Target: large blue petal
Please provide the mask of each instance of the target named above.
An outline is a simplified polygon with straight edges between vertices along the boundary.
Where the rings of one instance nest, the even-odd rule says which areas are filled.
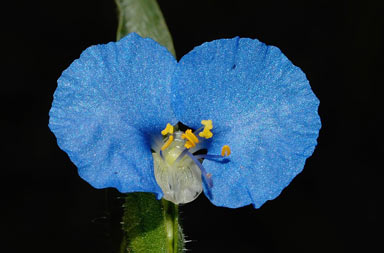
[[[150,147],[150,135],[159,132],[168,122],[176,123],[170,104],[170,80],[177,63],[173,56],[162,46],[150,39],[144,39],[135,34],[131,34],[118,42],[94,46],[87,49],[62,74],[58,81],[58,85],[50,113],[50,121],[49,126],[56,136],[59,146],[68,153],[70,158],[78,168],[80,176],[96,188],[114,187],[123,192],[143,191],[156,193],[161,197],[161,191],[154,178],[152,157]]]
[[[172,89],[175,94],[172,98],[172,105],[177,118],[185,124],[194,128],[199,128],[201,119],[212,119],[214,126],[212,143],[208,150],[208,154],[219,154],[223,145],[230,145],[232,152],[229,162],[225,163],[205,160],[204,165],[212,177],[214,184],[210,201],[219,206],[238,207],[250,204],[259,207],[268,200],[276,198],[295,176],[302,171],[307,157],[311,155],[316,145],[316,141],[321,124],[317,111],[319,102],[313,93],[304,73],[284,56],[278,48],[266,45],[256,40],[235,38],[212,41],[199,46],[183,57],[179,63],[172,84]]]

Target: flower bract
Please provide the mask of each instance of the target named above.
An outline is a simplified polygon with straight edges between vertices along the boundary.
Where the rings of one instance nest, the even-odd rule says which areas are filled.
[[[49,126],[57,138],[58,145],[67,153],[74,164],[78,167],[79,175],[96,188],[114,187],[121,192],[151,192],[177,203],[187,203],[197,197],[202,190],[214,205],[234,208],[251,204],[257,208],[267,201],[276,198],[297,174],[301,172],[308,157],[313,153],[321,123],[317,112],[319,101],[314,94],[304,73],[290,62],[278,48],[266,45],[255,39],[239,38],[214,40],[195,48],[178,62],[166,49],[151,39],[133,33],[116,42],[88,47],[64,72],[59,79],[51,109]],[[173,129],[179,122],[187,126],[188,130]]]

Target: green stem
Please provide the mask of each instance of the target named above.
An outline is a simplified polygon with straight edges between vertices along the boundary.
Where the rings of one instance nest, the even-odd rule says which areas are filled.
[[[155,198],[154,194],[148,193],[131,193],[126,195],[124,206],[124,213],[122,221],[124,236],[121,246],[121,252],[153,252],[178,253],[183,251],[184,244],[183,237],[178,221],[178,206],[164,199],[160,201]]]
[[[162,199],[163,211],[164,215],[164,219],[166,231],[167,239],[168,252],[178,252],[179,236],[179,231],[178,233],[179,228],[178,219],[178,205],[173,204],[173,203],[166,200]]]

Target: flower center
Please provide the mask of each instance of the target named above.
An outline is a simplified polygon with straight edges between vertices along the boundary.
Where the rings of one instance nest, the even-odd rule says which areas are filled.
[[[156,180],[164,194],[164,198],[177,204],[182,203],[187,203],[196,199],[203,189],[202,185],[205,184],[208,190],[213,187],[213,182],[212,175],[206,171],[202,164],[202,159],[214,159],[226,157],[231,153],[229,146],[224,145],[222,149],[221,155],[195,154],[198,151],[205,148],[204,144],[204,140],[214,137],[211,131],[213,127],[211,120],[204,120],[201,122],[203,126],[195,131],[188,129],[184,132],[179,130],[175,131],[175,127],[169,124],[166,127],[161,133],[164,137],[154,143],[153,147],[154,153],[152,153],[154,161],[154,171]]]

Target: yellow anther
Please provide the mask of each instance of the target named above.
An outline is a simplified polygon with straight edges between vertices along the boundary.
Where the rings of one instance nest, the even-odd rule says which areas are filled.
[[[170,146],[170,145],[173,141],[174,140],[174,136],[172,135],[170,135],[168,139],[161,148],[161,151],[163,151]]]
[[[198,134],[200,135],[198,136],[203,137],[207,139],[212,138],[213,134],[210,130],[213,128],[212,121],[213,120],[203,120],[202,119],[201,124],[205,126],[204,127],[203,131]]]
[[[189,129],[185,131],[185,135],[189,137],[190,137],[191,140],[196,143],[199,143],[199,141],[195,134],[191,132],[193,131],[190,129]]]
[[[187,140],[184,146],[188,149],[190,149],[192,147],[196,146],[196,143],[199,143],[199,141],[197,137],[193,134],[191,129],[187,129],[184,134],[182,134],[181,138],[183,139],[187,139]]]
[[[185,148],[189,149],[194,146],[191,142],[187,141],[184,146]]]
[[[201,124],[204,125],[204,128],[207,129],[211,130],[213,128],[212,121],[213,120],[203,120],[202,119]]]
[[[163,135],[167,135],[169,132],[169,134],[173,134],[174,130],[174,127],[170,124],[168,123],[165,129],[161,131],[162,136]]]
[[[203,131],[198,134],[200,135],[198,136],[203,137],[207,139],[212,138],[213,134],[209,129],[204,129]]]
[[[225,145],[222,147],[221,156],[225,157],[223,156],[229,156],[231,153],[230,147],[227,145]]]

